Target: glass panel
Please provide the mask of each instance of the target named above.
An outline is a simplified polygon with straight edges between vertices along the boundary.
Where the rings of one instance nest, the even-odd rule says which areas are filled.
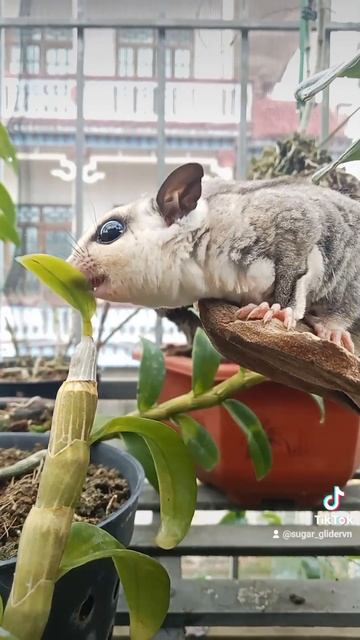
[[[135,66],[134,62],[135,54],[134,50],[130,47],[120,47],[118,54],[119,56],[119,75],[122,77],[133,77],[135,74]]]
[[[178,29],[167,29],[165,33],[165,41],[166,45],[175,47],[178,46],[191,46],[193,41],[193,31],[189,29],[190,30]]]
[[[29,206],[21,205],[17,207],[17,218],[20,223],[36,223],[40,222],[40,208],[36,206]]]
[[[140,28],[134,28],[122,29],[122,28],[118,30],[119,40],[124,43],[138,44],[153,43],[154,39],[154,33],[152,29]]]
[[[190,51],[186,49],[175,49],[174,56],[174,77],[179,78],[190,78]]]
[[[38,74],[40,70],[40,47],[37,45],[27,45],[25,50],[25,54],[24,67],[26,72],[30,74]]]
[[[20,71],[20,46],[16,45],[11,45],[10,48],[10,57],[8,65],[10,74],[18,74]]]
[[[38,228],[34,226],[28,226],[24,228],[22,253],[36,253],[39,251]]]
[[[61,230],[53,230],[45,231],[44,229],[45,237],[45,252],[66,259],[69,254],[69,236],[67,231]]]
[[[153,77],[154,73],[153,66],[154,54],[154,50],[151,48],[141,48],[141,46],[138,50],[137,61],[137,75],[140,77]]]
[[[75,61],[73,57],[72,52],[69,48],[62,48],[51,48],[47,49],[46,54],[46,70],[47,74],[60,75],[65,75],[71,73],[75,73]]]
[[[57,206],[42,206],[42,221],[46,223],[46,222],[50,222],[61,223],[65,221],[71,221],[73,217],[73,207]]]

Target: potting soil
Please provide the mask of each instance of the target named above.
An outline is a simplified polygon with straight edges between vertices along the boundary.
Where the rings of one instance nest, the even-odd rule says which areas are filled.
[[[0,560],[6,560],[16,555],[20,534],[24,521],[36,499],[41,469],[42,464],[34,470],[21,477],[0,481]],[[75,512],[74,520],[96,524],[116,510],[130,497],[130,490],[128,481],[120,475],[117,470],[107,468],[101,465],[89,464],[85,484],[78,507]],[[13,448],[0,448],[0,468],[9,466],[33,453],[42,447],[37,446],[31,452]]]

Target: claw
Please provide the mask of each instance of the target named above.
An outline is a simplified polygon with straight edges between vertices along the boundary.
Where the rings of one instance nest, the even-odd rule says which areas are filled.
[[[355,353],[355,348],[350,334],[347,330],[342,333],[342,343],[344,347],[345,348],[352,353]]]
[[[269,314],[264,321],[265,323],[271,319],[277,319],[281,321],[284,325],[287,330],[295,329],[296,325],[296,322],[294,310],[290,307],[282,309],[278,303],[274,303],[270,309],[271,315]]]
[[[262,303],[255,307],[249,314],[247,318],[248,320],[255,319],[263,319],[265,315],[269,309],[269,304],[266,302],[262,302]]]
[[[270,321],[271,321],[274,316],[274,314],[278,312],[281,308],[279,304],[278,303],[274,303],[269,310],[265,315],[263,319],[263,322],[266,323]]]
[[[312,326],[316,335],[320,338],[332,342],[338,346],[346,349],[351,353],[355,352],[354,344],[351,337],[350,333],[332,321],[315,317],[310,315],[307,318],[308,323]]]
[[[238,319],[245,320],[247,319],[249,314],[252,310],[256,308],[255,304],[251,303],[247,305],[238,309],[236,313],[236,316]]]
[[[269,305],[267,302],[263,302],[258,305],[250,303],[243,307],[239,309],[236,313],[236,317],[242,320],[256,320],[263,319],[264,316],[269,309]]]

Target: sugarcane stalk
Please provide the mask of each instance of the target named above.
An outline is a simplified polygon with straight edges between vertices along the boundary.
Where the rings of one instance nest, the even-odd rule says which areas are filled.
[[[40,640],[49,616],[54,588],[60,563],[69,534],[75,508],[79,501],[89,462],[89,434],[92,426],[97,404],[96,361],[96,347],[91,337],[87,336],[82,338],[72,358],[67,379],[59,389],[56,399],[48,449],[41,477],[36,501],[25,522],[20,539],[15,573],[11,592],[6,607],[3,620],[3,627],[21,640]]]

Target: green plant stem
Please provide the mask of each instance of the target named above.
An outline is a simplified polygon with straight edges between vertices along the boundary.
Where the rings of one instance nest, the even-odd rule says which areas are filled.
[[[38,467],[45,457],[46,453],[45,449],[36,452],[25,458],[20,460],[13,464],[6,467],[0,469],[0,480],[17,477],[29,472]]]
[[[196,396],[191,392],[169,400],[140,414],[136,411],[126,415],[131,416],[139,416],[159,420],[165,420],[177,414],[207,408],[218,405],[223,401],[231,396],[235,393],[252,387],[265,381],[266,379],[262,374],[254,373],[246,374],[241,370],[231,377],[217,385],[208,391]]]

